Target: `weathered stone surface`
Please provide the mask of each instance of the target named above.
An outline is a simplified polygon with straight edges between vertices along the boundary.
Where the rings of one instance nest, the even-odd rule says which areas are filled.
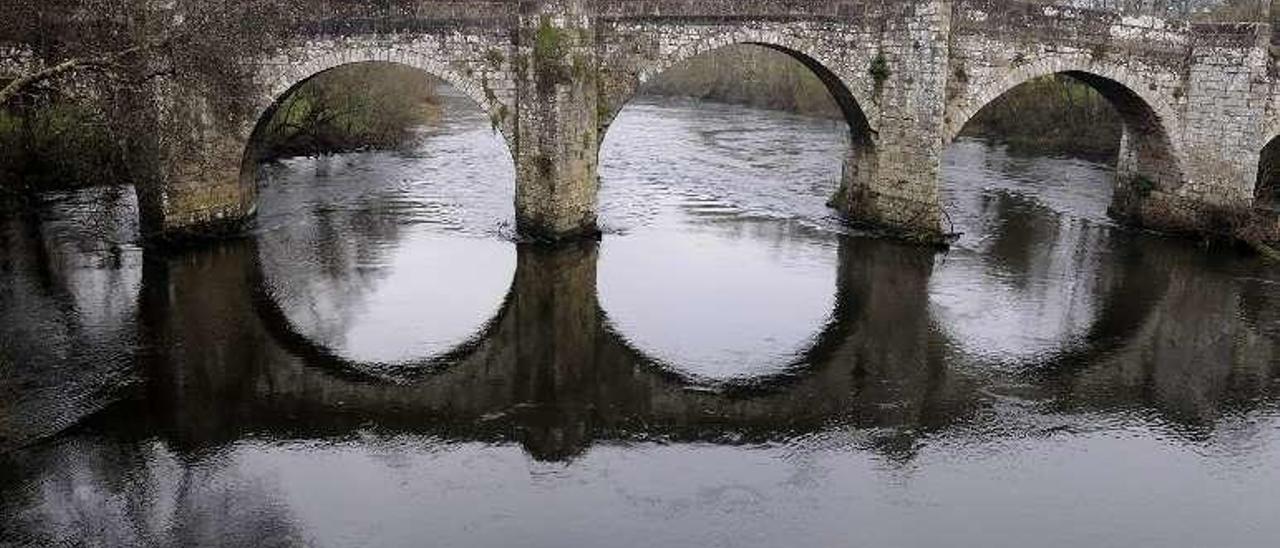
[[[510,147],[517,166],[517,211],[521,233],[541,239],[561,239],[595,232],[597,150],[612,120],[643,83],[683,60],[735,43],[759,44],[787,53],[813,69],[843,108],[853,133],[841,191],[832,201],[851,221],[891,227],[932,241],[946,231],[938,187],[942,152],[978,111],[1015,86],[1041,76],[1066,73],[1092,86],[1115,105],[1125,124],[1114,213],[1134,222],[1167,229],[1203,231],[1225,210],[1246,211],[1254,204],[1262,148],[1280,135],[1280,80],[1270,50],[1273,32],[1269,24],[1192,24],[1109,12],[1009,0],[602,0],[332,2],[292,30],[291,46],[243,60],[256,72],[253,95],[237,107],[220,106],[177,81],[159,87],[159,115],[165,123],[184,124],[204,147],[165,151],[158,171],[165,182],[143,203],[159,233],[200,231],[254,214],[253,131],[282,96],[317,73],[356,62],[390,62],[416,67],[453,84],[485,110]],[[0,50],[0,69],[26,62],[16,50]]]

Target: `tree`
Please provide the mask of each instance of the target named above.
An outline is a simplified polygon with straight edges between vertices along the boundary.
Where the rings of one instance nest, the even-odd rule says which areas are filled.
[[[250,75],[238,60],[278,46],[299,14],[304,13],[305,0],[244,0],[212,2],[204,0],[0,0],[0,44],[17,44],[35,53],[37,66],[6,83],[0,92],[0,105],[8,105],[20,94],[40,91],[40,86],[65,83],[65,78],[75,77],[77,86],[90,88],[103,83],[115,88],[145,86],[151,79],[173,74],[208,86],[236,91]],[[105,96],[112,90],[98,89]]]
[[[163,173],[164,158],[199,156],[198,124],[205,119],[230,133],[247,119],[248,98],[256,92],[251,64],[242,62],[282,46],[309,0],[0,0],[0,49],[13,44],[33,55],[29,70],[0,85],[0,123],[7,117],[24,129],[49,112],[72,109],[84,115],[77,123],[98,133],[102,145],[112,147],[113,169],[98,176],[135,183],[141,195],[171,174]],[[30,188],[33,174],[18,168],[17,188]],[[27,159],[40,155],[38,150],[28,150]],[[31,140],[17,139],[27,149]]]

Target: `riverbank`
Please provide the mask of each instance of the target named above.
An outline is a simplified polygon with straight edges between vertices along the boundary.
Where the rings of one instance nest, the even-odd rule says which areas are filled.
[[[31,192],[64,190],[102,184],[106,181],[127,181],[127,170],[119,140],[114,138],[104,113],[94,103],[63,98],[32,98],[13,108],[0,111],[0,193],[20,194]]]

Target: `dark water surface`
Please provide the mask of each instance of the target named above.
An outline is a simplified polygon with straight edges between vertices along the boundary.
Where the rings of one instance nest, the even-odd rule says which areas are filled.
[[[642,101],[628,108],[609,133],[602,172],[602,242],[550,249],[513,244],[513,161],[475,109],[455,107],[412,153],[367,153],[288,161],[264,168],[261,218],[253,237],[180,254],[145,253],[137,247],[132,197],[106,189],[50,196],[30,214],[5,204],[0,228],[0,545],[629,546],[964,546],[1271,547],[1280,533],[1280,271],[1254,259],[1116,227],[1105,217],[1112,179],[1106,167],[1078,160],[1018,157],[979,141],[958,142],[947,155],[945,201],[962,240],[947,254],[850,235],[824,205],[838,178],[845,129],[830,122],[724,105]],[[107,218],[89,215],[95,204],[110,204]]]

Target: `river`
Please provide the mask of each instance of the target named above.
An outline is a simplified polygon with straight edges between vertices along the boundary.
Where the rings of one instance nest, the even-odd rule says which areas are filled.
[[[601,241],[548,248],[517,244],[514,235],[514,168],[504,142],[464,99],[449,97],[445,117],[412,150],[291,159],[262,167],[260,219],[249,237],[178,253],[145,252],[137,243],[136,204],[128,191],[100,189],[45,195],[33,208],[5,203],[0,221],[0,545],[619,546],[1200,546],[1260,548],[1280,537],[1280,269],[1246,255],[1120,227],[1105,217],[1113,183],[1109,167],[1079,159],[1018,156],[993,143],[961,139],[945,155],[944,202],[960,241],[943,253],[851,232],[824,204],[836,188],[847,128],[833,122],[727,105],[647,98],[630,105],[610,130],[601,161]]]

